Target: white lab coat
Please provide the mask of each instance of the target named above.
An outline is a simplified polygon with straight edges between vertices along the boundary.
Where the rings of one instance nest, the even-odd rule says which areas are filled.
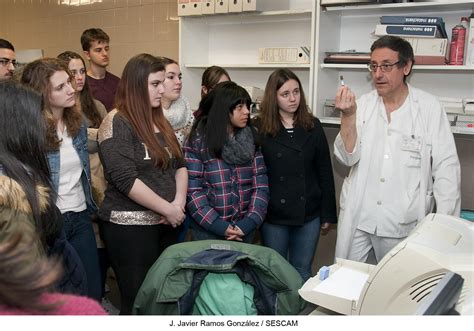
[[[437,99],[432,95],[409,85],[409,107],[413,114],[413,134],[421,137],[421,167],[420,186],[418,200],[418,221],[433,210],[435,201],[437,213],[459,216],[460,212],[460,166],[455,144],[448,120]],[[369,164],[373,158],[371,144],[375,137],[376,112],[378,108],[378,102],[382,102],[375,89],[357,100],[356,126],[357,130],[357,140],[353,153],[347,153],[339,133],[334,143],[334,152],[337,159],[343,164],[352,167],[349,176],[345,178],[340,197],[340,208],[336,249],[336,257],[347,258],[352,245],[353,236],[358,225],[361,202],[364,197],[366,181],[369,175]],[[411,126],[412,122],[406,124]]]

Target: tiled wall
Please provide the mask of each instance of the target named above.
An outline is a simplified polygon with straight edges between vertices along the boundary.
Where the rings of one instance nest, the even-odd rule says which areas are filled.
[[[130,57],[143,52],[170,57],[178,61],[179,31],[176,0],[46,0],[0,0],[0,38],[4,38],[12,42],[17,50],[37,48],[43,49],[45,55],[54,57],[66,50],[75,51],[82,55],[82,49],[80,43],[80,36],[85,29],[93,27],[101,28],[111,37],[111,62],[109,70],[120,77],[123,68]]]

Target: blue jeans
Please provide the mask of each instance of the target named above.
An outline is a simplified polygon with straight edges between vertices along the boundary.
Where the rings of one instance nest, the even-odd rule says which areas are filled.
[[[212,232],[207,230],[195,222],[191,219],[191,223],[190,227],[192,232],[192,239],[193,241],[204,240],[226,240],[224,236],[219,236]],[[255,235],[255,231],[253,231],[243,237],[243,242],[248,243],[252,243],[253,240]]]
[[[302,226],[292,226],[278,225],[264,222],[261,228],[262,241],[263,245],[272,248],[289,261],[289,262],[300,274],[304,281],[308,280],[312,274],[312,264],[320,233],[320,219],[319,217],[311,221],[307,222]]]
[[[64,220],[64,228],[67,239],[77,252],[82,262],[87,278],[88,296],[100,302],[101,298],[101,278],[98,255],[95,237],[88,209],[80,212],[67,212],[63,214]]]

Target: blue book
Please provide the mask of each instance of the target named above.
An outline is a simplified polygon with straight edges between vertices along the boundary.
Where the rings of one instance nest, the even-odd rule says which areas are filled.
[[[390,25],[376,24],[375,35],[379,36],[388,35],[394,35],[404,37],[434,38],[444,38],[440,30],[437,26],[421,25]]]
[[[393,25],[430,25],[438,27],[443,39],[444,38],[448,38],[445,28],[445,23],[442,17],[432,17],[404,16],[380,16],[380,24]]]

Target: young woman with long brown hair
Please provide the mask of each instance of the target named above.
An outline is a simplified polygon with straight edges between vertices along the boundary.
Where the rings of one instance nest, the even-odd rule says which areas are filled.
[[[305,281],[311,277],[311,267],[320,232],[327,232],[331,223],[336,223],[336,205],[334,183],[329,148],[321,122],[311,114],[306,103],[304,92],[299,79],[290,69],[276,69],[270,76],[266,85],[260,116],[255,123],[261,136],[262,151],[267,169],[270,194],[267,216],[261,230],[263,245],[273,248],[289,261],[297,270]]]
[[[194,121],[194,116],[187,99],[181,92],[182,88],[182,75],[179,65],[175,60],[165,57],[158,57],[165,64],[165,72],[164,91],[161,102],[164,115],[171,125],[179,142],[182,146],[190,131]]]
[[[56,204],[64,218],[64,226],[66,237],[78,253],[83,264],[87,277],[88,295],[97,300],[101,299],[99,264],[95,239],[90,216],[95,213],[97,208],[91,194],[89,158],[87,148],[87,130],[82,114],[76,106],[76,92],[72,84],[73,78],[66,64],[61,60],[54,58],[44,58],[32,62],[26,65],[23,71],[21,80],[23,84],[31,87],[42,95],[44,104],[42,114],[46,124],[46,142],[47,156],[53,187],[58,196]]]
[[[99,101],[93,98],[87,83],[86,65],[82,57],[77,53],[70,51],[66,51],[56,56],[67,63],[69,69],[75,80],[76,100],[76,105],[82,112],[87,126],[88,146],[88,151],[90,164],[92,196],[97,205],[100,206],[104,198],[104,194],[107,184],[104,177],[103,168],[99,157],[97,136],[99,127],[107,114],[105,106]],[[93,216],[93,227],[97,244],[101,277],[102,301],[106,305],[108,300],[105,296],[105,289],[107,270],[110,265],[108,260],[105,246],[99,235],[99,229],[96,215]]]
[[[108,185],[103,203],[99,211],[101,221],[101,231],[107,247],[110,260],[116,274],[121,296],[121,314],[131,314],[134,299],[148,270],[166,247],[176,243],[180,227],[184,219],[184,209],[186,201],[187,179],[187,171],[179,143],[171,126],[164,116],[161,106],[161,100],[164,90],[165,66],[157,57],[147,54],[140,54],[130,59],[124,69],[118,89],[116,101],[117,108],[110,112],[104,120],[99,130],[99,151]]]

